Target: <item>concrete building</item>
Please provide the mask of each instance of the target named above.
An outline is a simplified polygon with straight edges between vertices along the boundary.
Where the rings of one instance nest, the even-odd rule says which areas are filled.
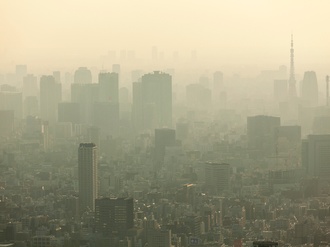
[[[111,235],[114,237],[118,237],[122,240],[126,235],[128,230],[134,227],[134,207],[132,198],[100,198],[95,200],[95,225],[96,231],[103,234],[107,236]]]
[[[307,173],[309,176],[327,180],[330,178],[330,135],[309,135],[306,141],[303,142],[303,150],[304,152],[302,156],[302,160],[303,166],[307,168]]]
[[[98,173],[97,162],[98,164],[97,155],[97,146],[93,143],[80,143],[78,150],[78,176],[79,182],[78,180],[79,186],[79,209],[81,214],[88,210],[94,211],[95,207],[95,200],[98,196]]]
[[[261,115],[256,116],[252,116],[247,118],[247,138],[248,144],[247,142],[250,157],[255,158],[257,157],[270,156],[274,155],[276,151],[275,142],[275,129],[280,126],[280,117],[267,116]]]
[[[119,132],[119,104],[114,102],[115,103],[109,102],[95,102],[94,104],[93,102],[92,115],[92,124],[100,129],[101,133],[101,136],[107,136],[111,135],[114,136],[118,136]]]
[[[155,165],[158,167],[163,165],[166,149],[166,147],[174,146],[176,141],[176,139],[175,130],[166,128],[161,128],[163,129],[155,129],[155,157],[154,155],[155,161]]]
[[[37,77],[32,74],[27,74],[23,79],[23,89],[22,89],[24,100],[26,97],[33,96],[37,96],[38,92]]]
[[[149,235],[148,236],[148,246],[157,247],[171,247],[171,236],[172,238],[171,230],[166,230],[154,229],[156,230],[151,230]]]
[[[22,93],[18,92],[1,91],[0,94],[0,110],[13,110],[14,112],[15,119],[21,120],[23,117],[23,110]]]
[[[58,122],[68,122],[76,124],[80,123],[80,108],[78,103],[72,102],[62,102],[58,104]]]
[[[71,84],[71,102],[78,103],[80,108],[80,119],[81,123],[84,123],[91,124],[93,120],[93,106],[94,102],[99,102],[99,85],[97,84]]]
[[[100,73],[99,76],[98,80],[99,86],[99,101],[102,102],[107,102],[118,103],[119,101],[119,87],[118,74],[116,73]]]
[[[62,98],[62,91],[61,84],[55,82],[55,78],[52,76],[42,76],[40,80],[40,115],[43,120],[47,120],[51,123],[55,123],[57,121],[58,103],[61,102]]]
[[[1,118],[0,125],[0,136],[2,137],[6,137],[10,135],[14,130],[14,111],[12,110],[0,110],[0,120]]]
[[[90,70],[85,67],[81,67],[77,69],[74,74],[74,83],[77,84],[88,84],[92,83],[92,74]]]
[[[147,130],[163,127],[172,127],[172,79],[171,75],[157,71],[153,73],[142,75],[141,82],[137,82],[133,84],[133,120],[136,131]]]
[[[211,194],[218,195],[222,193],[224,191],[229,189],[230,173],[230,166],[229,164],[221,163],[215,163],[209,162],[205,164],[205,183],[208,190],[209,190]]]

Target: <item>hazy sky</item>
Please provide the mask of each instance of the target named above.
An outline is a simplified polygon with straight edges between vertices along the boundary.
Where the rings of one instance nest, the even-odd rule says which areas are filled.
[[[4,67],[19,63],[26,63],[35,65],[50,64],[57,66],[82,59],[95,61],[109,50],[135,50],[137,56],[150,56],[152,46],[157,46],[159,50],[164,51],[165,55],[171,57],[173,51],[179,51],[181,58],[189,56],[191,50],[197,50],[199,56],[205,56],[211,62],[235,64],[288,64],[289,58],[289,49],[291,30],[294,34],[296,55],[296,62],[309,65],[318,64],[330,68],[330,0],[225,0],[106,0],[0,0],[0,65]]]

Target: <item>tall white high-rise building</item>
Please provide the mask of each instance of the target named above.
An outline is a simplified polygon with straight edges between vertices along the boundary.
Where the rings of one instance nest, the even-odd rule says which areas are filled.
[[[93,143],[80,143],[78,150],[78,165],[79,199],[79,207],[81,214],[88,210],[95,211],[95,200],[98,196],[98,181],[97,158],[97,146]]]

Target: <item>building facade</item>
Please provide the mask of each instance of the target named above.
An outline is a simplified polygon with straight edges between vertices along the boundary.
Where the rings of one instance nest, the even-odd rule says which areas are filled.
[[[84,212],[89,210],[94,211],[95,207],[95,200],[98,196],[98,172],[97,165],[98,167],[97,160],[97,146],[93,143],[80,143],[78,150],[78,160],[79,198],[79,207],[80,213],[84,213]]]

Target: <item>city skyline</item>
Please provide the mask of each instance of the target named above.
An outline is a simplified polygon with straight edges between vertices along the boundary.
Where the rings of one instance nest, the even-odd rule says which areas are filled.
[[[272,0],[227,1],[95,0],[48,0],[0,0],[0,247],[271,247],[330,246],[330,122],[329,87],[330,59],[329,52],[330,30],[326,28],[330,1]]]

